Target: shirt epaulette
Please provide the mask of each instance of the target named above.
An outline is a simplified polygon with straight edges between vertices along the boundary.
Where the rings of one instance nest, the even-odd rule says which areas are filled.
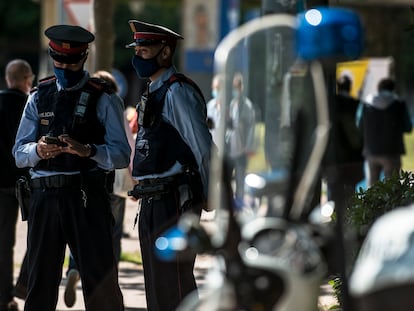
[[[95,77],[91,77],[88,81],[88,84],[97,90],[103,92],[109,93],[109,94],[113,93],[113,91],[110,87],[108,83],[108,82],[103,79]]]
[[[45,78],[43,78],[39,80],[39,84],[47,83],[53,81],[55,81],[57,79],[56,76],[52,75],[54,76],[49,76]]]
[[[53,83],[57,80],[56,76],[50,76],[39,80],[39,82],[37,86],[31,89],[30,94],[36,91],[41,87],[49,85]]]
[[[169,85],[173,84],[175,82],[185,82],[191,85],[199,94],[205,103],[206,102],[203,94],[201,90],[197,84],[191,79],[185,75],[181,73],[173,73],[168,80]]]

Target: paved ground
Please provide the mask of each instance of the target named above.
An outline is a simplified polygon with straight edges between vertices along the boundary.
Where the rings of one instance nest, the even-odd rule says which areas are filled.
[[[142,266],[127,262],[120,262],[119,281],[124,298],[125,311],[137,311],[146,310],[145,294],[144,289]],[[127,204],[124,226],[124,231],[130,235],[122,239],[122,248],[123,252],[135,252],[140,249],[137,236],[137,229],[133,230],[133,223],[136,212],[136,203],[129,200]],[[15,250],[15,276],[17,276],[26,248],[26,239],[27,227],[26,222],[18,221],[17,238]],[[71,310],[76,311],[80,311],[85,310],[81,290],[81,283],[78,283],[77,290],[77,300],[75,305],[71,308],[66,307],[63,300],[64,289],[66,282],[65,276],[62,276],[62,280],[59,292],[59,299],[57,307],[57,311]],[[206,271],[211,263],[211,257],[203,255],[197,258],[195,271],[198,283],[201,287],[205,281],[204,278]],[[330,306],[335,305],[335,300],[332,295],[332,290],[329,286],[325,285],[321,289],[321,295],[319,300],[320,310],[328,310]],[[20,310],[23,310],[24,301],[17,298]],[[211,213],[203,216],[204,221],[208,222],[211,217]]]

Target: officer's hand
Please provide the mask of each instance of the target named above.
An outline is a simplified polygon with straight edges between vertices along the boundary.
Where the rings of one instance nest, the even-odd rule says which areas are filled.
[[[63,147],[53,143],[47,143],[46,138],[46,136],[42,136],[37,143],[36,150],[36,151],[40,158],[44,159],[48,159],[53,158],[62,153],[62,149]]]
[[[63,147],[62,151],[68,153],[77,155],[81,157],[89,157],[91,153],[92,149],[91,149],[90,145],[85,145],[72,138],[67,135],[63,135],[59,136],[59,138],[68,145],[65,147]]]

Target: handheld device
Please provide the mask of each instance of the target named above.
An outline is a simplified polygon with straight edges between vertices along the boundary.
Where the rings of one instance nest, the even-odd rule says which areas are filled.
[[[45,142],[48,144],[55,144],[59,146],[67,146],[67,144],[62,141],[57,137],[51,136],[45,136]]]

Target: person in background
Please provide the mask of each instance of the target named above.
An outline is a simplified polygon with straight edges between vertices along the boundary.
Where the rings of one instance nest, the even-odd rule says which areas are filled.
[[[195,256],[187,260],[177,258],[171,262],[164,261],[157,257],[154,251],[155,242],[159,235],[176,224],[183,213],[192,213],[199,218],[207,197],[212,139],[207,124],[207,116],[204,98],[197,85],[187,77],[177,72],[172,62],[177,42],[184,38],[167,28],[131,19],[129,23],[135,40],[127,46],[135,49],[132,64],[140,78],[149,78],[150,82],[147,91],[137,105],[138,117],[138,127],[133,164],[133,177],[138,184],[134,189],[132,196],[140,201],[138,228],[144,273],[147,308],[151,311],[174,311],[186,295],[197,289],[194,273]]]
[[[401,167],[401,156],[405,154],[404,133],[410,133],[412,129],[411,119],[405,102],[398,95],[395,90],[395,81],[390,78],[382,78],[378,84],[378,94],[371,94],[361,103],[358,109],[358,124],[363,134],[363,155],[367,163],[367,186],[369,187],[375,182],[379,180],[382,172],[385,178],[391,177],[393,173],[399,174]]]
[[[114,217],[114,226],[113,233],[115,248],[116,261],[119,263],[121,252],[121,241],[123,233],[123,227],[126,203],[126,189],[130,190],[129,185],[132,185],[132,177],[131,173],[133,156],[134,152],[131,152],[130,161],[130,165],[125,168],[115,170],[115,175],[114,188],[112,193],[110,193],[112,213]],[[109,71],[99,70],[91,76],[102,79],[108,83],[110,88],[114,93],[119,94],[119,88],[114,76]],[[135,141],[127,119],[127,111],[124,109],[124,126],[127,138],[131,149],[133,149]],[[126,182],[126,185],[122,184]]]
[[[121,253],[121,241],[123,233],[123,226],[126,202],[126,197],[122,194],[126,186],[129,191],[130,186],[126,185],[123,185],[124,179],[131,179],[129,185],[132,185],[132,179],[130,166],[126,167],[128,168],[115,170],[115,175],[114,188],[112,193],[110,193],[111,206],[112,214],[114,218],[113,232],[114,250],[117,264],[119,264]],[[67,307],[72,307],[76,301],[76,288],[77,284],[80,279],[80,275],[77,267],[72,255],[70,255],[67,276],[67,280],[64,293],[64,301]],[[118,94],[119,91],[117,83],[114,77],[109,71],[99,70],[91,76],[107,81],[110,91]],[[126,118],[126,111],[125,113],[124,124],[127,137],[131,148],[133,148],[134,141],[130,127]]]
[[[364,161],[362,154],[362,135],[356,124],[356,114],[359,102],[356,98],[351,97],[352,81],[348,76],[344,75],[338,78],[336,82],[336,92],[332,94],[329,108],[331,125],[328,143],[322,166],[322,178],[325,179],[327,186],[327,199],[334,202],[337,220],[335,226],[335,233],[337,237],[335,247],[335,256],[337,259],[331,267],[333,273],[337,273],[340,277],[343,285],[341,293],[342,301],[348,301],[348,275],[346,270],[348,258],[344,257],[349,254],[345,237],[345,212],[349,205],[355,190],[356,184],[365,178],[363,169]]]
[[[352,81],[346,74],[339,77],[336,83],[336,93],[330,109],[331,126],[330,137],[328,144],[327,151],[324,163],[324,171],[323,176],[326,180],[328,193],[327,191],[328,200],[334,201],[337,208],[345,209],[352,195],[355,191],[355,187],[358,182],[362,181],[364,177],[362,149],[363,144],[362,135],[356,124],[356,117],[359,101],[351,96]]]
[[[223,84],[223,78],[220,74],[216,74],[212,79],[211,90],[211,94],[212,98],[207,102],[207,116],[208,126],[211,132],[212,138],[215,143],[217,142],[215,137],[217,128],[219,125],[221,113],[221,102],[220,104],[221,99],[220,88]]]
[[[32,87],[34,76],[30,64],[26,61],[22,59],[14,59],[7,64],[5,70],[5,78],[7,86],[5,90],[0,91],[0,157],[2,165],[2,171],[0,181],[0,311],[14,311],[18,310],[17,304],[13,298],[13,269],[14,263],[13,254],[13,250],[15,242],[16,228],[19,206],[15,191],[16,182],[20,176],[28,176],[28,169],[17,168],[12,154],[12,150],[20,120],[27,98]]]
[[[244,191],[244,180],[246,172],[248,157],[254,155],[255,151],[254,139],[255,131],[255,111],[251,101],[244,92],[243,77],[241,73],[236,73],[233,78],[233,97],[230,104],[229,119],[229,123],[226,137],[229,155],[229,170],[234,172],[234,177],[236,186],[235,191],[235,198],[243,201]]]
[[[28,269],[28,288],[24,311],[56,310],[58,288],[61,278],[66,245],[68,245],[78,268],[82,282],[85,306],[87,311],[124,311],[123,299],[118,282],[118,272],[114,253],[112,231],[113,218],[111,212],[109,194],[113,181],[113,170],[129,166],[131,150],[125,132],[122,113],[123,108],[118,96],[97,79],[92,79],[84,68],[88,53],[89,43],[94,40],[94,35],[80,26],[56,25],[46,29],[44,33],[49,40],[48,52],[53,62],[54,76],[40,80],[36,91],[32,92],[25,107],[17,133],[13,152],[17,167],[30,167],[30,176],[31,196],[28,217],[27,261]]]

